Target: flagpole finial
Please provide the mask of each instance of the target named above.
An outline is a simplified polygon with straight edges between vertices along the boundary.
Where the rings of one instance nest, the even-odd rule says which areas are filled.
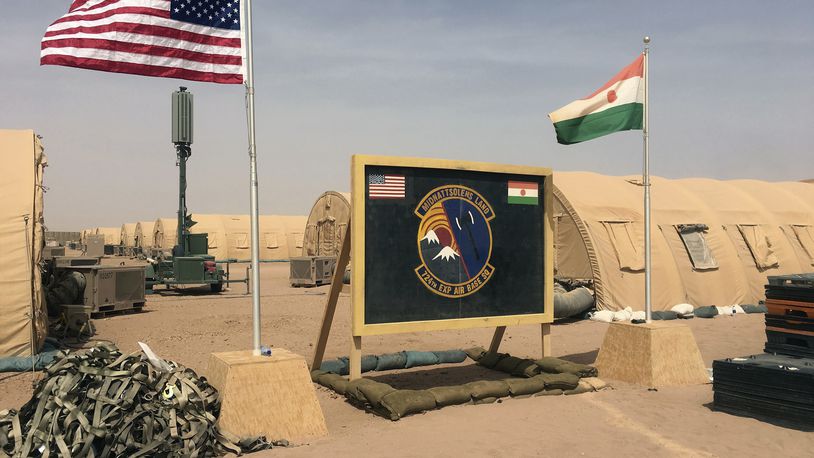
[[[643,40],[644,44],[649,44],[651,40],[651,37],[649,36],[644,36]]]

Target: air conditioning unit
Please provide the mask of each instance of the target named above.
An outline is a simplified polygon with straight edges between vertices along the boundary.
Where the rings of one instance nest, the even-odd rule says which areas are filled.
[[[336,263],[336,257],[332,256],[306,256],[304,257],[295,257],[290,259],[290,285],[296,287],[309,287],[330,284],[332,279]]]
[[[92,266],[73,266],[66,269],[81,273],[85,277],[86,285],[84,291],[83,305],[92,307],[91,313],[95,314],[132,309],[139,310],[145,305],[145,266],[108,266],[94,265]]]

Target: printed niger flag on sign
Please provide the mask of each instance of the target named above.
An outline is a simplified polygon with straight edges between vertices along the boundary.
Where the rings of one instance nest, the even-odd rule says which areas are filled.
[[[508,204],[515,204],[538,205],[538,183],[532,182],[508,181]]]

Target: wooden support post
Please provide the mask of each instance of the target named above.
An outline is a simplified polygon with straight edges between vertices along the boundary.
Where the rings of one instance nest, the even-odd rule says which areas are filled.
[[[343,238],[339,257],[336,264],[326,305],[311,367],[311,370],[319,369],[321,365],[334,316],[339,296],[343,286],[343,281],[345,270],[348,264],[350,255],[350,226],[348,226]]]
[[[548,323],[541,323],[542,345],[542,356],[544,357],[551,356],[551,338],[550,334],[551,330],[550,331],[551,325]]]
[[[362,336],[353,336],[352,341],[349,358],[349,380],[354,380],[361,377],[361,367],[362,345]]]
[[[507,326],[500,326],[495,328],[495,332],[491,341],[489,349],[490,352],[497,352],[499,348],[501,342]]]

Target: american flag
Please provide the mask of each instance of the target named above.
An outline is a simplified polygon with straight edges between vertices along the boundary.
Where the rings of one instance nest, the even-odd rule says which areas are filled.
[[[230,84],[242,84],[244,72],[240,19],[240,0],[74,0],[66,15],[58,19],[48,27],[41,44],[41,65],[58,65],[112,72]]]
[[[405,175],[374,174],[370,174],[368,182],[369,199],[397,199],[405,197]]]

